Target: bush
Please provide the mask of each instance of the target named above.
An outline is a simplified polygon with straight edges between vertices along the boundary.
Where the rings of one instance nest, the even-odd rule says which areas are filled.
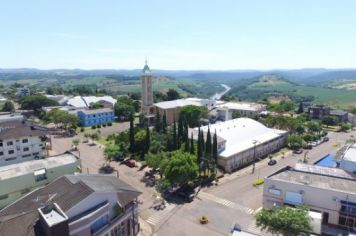
[[[265,180],[262,178],[257,180],[253,183],[253,186],[256,187],[264,183]]]
[[[97,125],[97,128],[101,128],[101,125]]]
[[[106,125],[111,126],[112,126],[112,123],[110,122]]]
[[[104,124],[101,126],[105,127],[108,125]]]
[[[96,126],[94,125],[90,127],[93,129],[96,129]]]
[[[80,132],[84,132],[86,130],[83,128],[84,127],[80,128]]]

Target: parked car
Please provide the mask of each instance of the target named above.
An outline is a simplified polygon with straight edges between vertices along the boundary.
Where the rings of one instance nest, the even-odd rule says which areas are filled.
[[[136,161],[131,159],[129,159],[125,161],[124,164],[127,165],[127,166],[132,168],[136,166]]]
[[[329,141],[329,137],[324,137],[323,140],[324,142],[328,142]]]
[[[292,151],[296,154],[300,154],[303,153],[303,149],[299,149],[297,150]]]
[[[273,165],[274,165],[278,162],[276,160],[272,159],[268,162],[268,165],[272,166]]]
[[[231,236],[233,236],[238,233],[242,231],[241,226],[239,224],[235,224],[231,230]]]
[[[318,145],[317,142],[312,142],[311,145],[312,147],[316,147]]]
[[[185,200],[189,202],[191,202],[194,198],[196,195],[198,191],[197,188],[194,188],[188,185],[184,185],[178,189],[175,193],[179,196],[183,198]]]

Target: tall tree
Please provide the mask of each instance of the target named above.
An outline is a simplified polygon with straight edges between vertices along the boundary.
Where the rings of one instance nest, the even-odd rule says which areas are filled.
[[[299,113],[299,114],[304,112],[304,106],[302,102],[301,103],[300,101],[299,106],[297,113]]]
[[[205,157],[209,159],[212,157],[212,142],[211,138],[210,127],[208,127],[207,136],[205,146]]]
[[[189,138],[185,138],[184,140],[185,146],[185,152],[190,152],[190,142]],[[188,130],[184,130],[184,137],[188,136]]]
[[[217,138],[216,129],[213,137],[213,148],[212,153],[213,161],[214,159],[216,165],[217,165],[218,151]]]
[[[182,116],[179,116],[178,121],[178,132],[177,136],[178,144],[178,148],[179,148],[183,140],[184,131],[183,128],[183,121]]]
[[[191,133],[190,146],[190,153],[194,155],[195,153],[194,141],[193,137],[193,133]]]
[[[201,142],[202,142],[201,139],[201,131],[199,126],[198,131],[197,147],[197,155],[198,165],[200,166],[201,161],[203,154],[203,152]]]
[[[166,113],[165,110],[163,115],[162,122],[162,130],[165,134],[166,133],[167,127],[167,120]]]
[[[177,132],[176,122],[174,118],[173,129],[173,133],[172,131],[173,138],[172,136],[173,144],[173,150],[177,150],[178,149],[178,145]]]
[[[134,122],[133,113],[130,113],[129,117],[130,121],[129,136],[129,150],[131,153],[135,152],[135,139]]]
[[[161,132],[162,127],[162,123],[159,111],[160,110],[156,109],[155,125],[155,131],[157,132]]]
[[[145,153],[148,153],[150,146],[150,130],[147,124],[146,128],[146,132],[145,143]]]

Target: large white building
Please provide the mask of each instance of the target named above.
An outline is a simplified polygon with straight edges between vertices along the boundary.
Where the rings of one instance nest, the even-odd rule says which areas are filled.
[[[334,168],[318,166],[307,164],[298,163],[295,167],[286,167],[269,176],[265,179],[263,193],[263,208],[271,208],[284,205],[291,206],[298,206],[305,205],[312,211],[321,213],[322,217],[322,224],[331,227],[341,228],[355,232],[356,228],[356,175],[339,168]]]
[[[219,103],[216,108],[218,118],[225,121],[233,119],[233,113],[236,112],[238,113],[239,117],[248,117],[253,118],[266,113],[266,105],[262,104],[243,102],[228,102],[224,103]]]
[[[340,169],[341,168],[352,173],[356,174],[356,144],[353,144],[348,147],[341,157],[342,158],[338,161],[340,165]]]
[[[45,131],[37,129],[36,127],[29,124],[23,121],[13,121],[4,122],[0,123],[0,166],[5,165],[16,163],[43,157],[47,154],[46,151],[46,143],[47,139]]]
[[[71,153],[62,154],[37,160],[32,160],[0,167],[0,209],[13,202],[25,194],[41,186],[43,186],[66,174],[72,174],[80,170],[80,161],[78,157]]]
[[[110,104],[113,107],[117,101],[117,100],[113,98],[110,96],[103,96],[99,97],[95,96],[78,96],[68,99],[67,104],[67,105],[72,106],[78,108],[89,108],[92,103],[99,103],[101,102]]]
[[[216,132],[219,138],[225,140],[225,142],[221,142],[222,146],[219,153],[218,164],[220,166],[227,172],[231,172],[251,163],[259,158],[264,157],[273,152],[278,150],[285,145],[286,140],[288,133],[286,131],[269,128],[254,120],[249,118],[238,118],[235,119],[210,125],[210,129],[211,133]],[[205,126],[200,129],[204,132],[207,132],[209,126]]]

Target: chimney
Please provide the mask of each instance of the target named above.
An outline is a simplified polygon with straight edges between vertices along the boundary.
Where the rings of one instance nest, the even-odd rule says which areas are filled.
[[[38,209],[40,216],[40,220],[43,231],[45,235],[46,236],[69,236],[69,233],[68,218],[66,215],[60,208],[56,203],[51,203],[39,209]]]

